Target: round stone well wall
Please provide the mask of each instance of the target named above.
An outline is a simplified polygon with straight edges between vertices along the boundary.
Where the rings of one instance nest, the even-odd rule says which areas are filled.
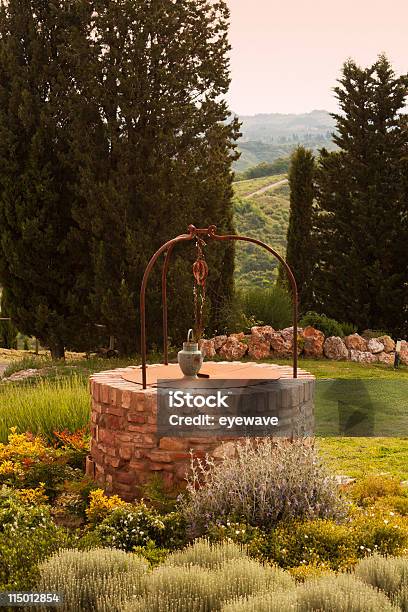
[[[91,448],[87,463],[86,473],[111,494],[115,493],[129,501],[141,496],[140,487],[151,479],[154,474],[160,473],[166,486],[182,485],[190,465],[191,453],[198,458],[210,454],[214,457],[221,457],[224,452],[222,448],[224,442],[231,441],[231,437],[158,437],[156,428],[157,410],[157,388],[151,384],[144,390],[141,385],[123,378],[141,368],[130,367],[97,373],[90,377],[90,387],[92,399],[91,420]],[[314,431],[314,377],[308,372],[298,370],[297,385],[289,384],[292,377],[292,367],[267,364],[246,364],[263,369],[258,373],[261,380],[272,367],[278,373],[280,385],[279,419],[298,424],[300,416],[304,434],[309,435]],[[232,362],[217,362],[217,367],[230,366]],[[148,372],[161,365],[148,365]],[[173,368],[179,372],[176,363]],[[242,367],[241,362],[233,362]],[[206,365],[215,363],[206,361]]]

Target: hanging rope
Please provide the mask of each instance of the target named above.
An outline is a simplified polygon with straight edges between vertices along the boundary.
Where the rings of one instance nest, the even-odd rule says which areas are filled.
[[[206,296],[206,281],[208,274],[208,266],[204,256],[203,249],[206,244],[204,240],[198,236],[196,238],[197,257],[192,267],[194,280],[193,294],[194,298],[194,313],[195,319],[194,336],[196,343],[200,340],[204,330],[203,315],[204,307]]]

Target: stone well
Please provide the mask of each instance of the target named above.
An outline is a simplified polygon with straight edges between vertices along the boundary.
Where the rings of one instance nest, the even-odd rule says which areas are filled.
[[[137,381],[140,377],[140,367],[122,368],[95,374],[89,379],[92,398],[91,423],[91,450],[87,462],[87,474],[96,480],[109,493],[119,494],[123,499],[130,500],[140,496],[140,486],[149,481],[155,473],[161,474],[166,485],[173,486],[183,482],[190,465],[190,450],[196,458],[209,454],[219,458],[223,453],[222,446],[224,442],[231,441],[231,437],[158,437],[156,428],[157,410],[157,393],[156,382],[158,378],[169,378],[168,372],[174,372],[174,377],[180,377],[179,367],[175,364],[170,366],[148,365],[148,384],[145,390]],[[205,362],[203,372],[207,367],[219,373],[219,378],[228,379],[233,369],[245,368],[246,375],[249,367],[255,368],[253,378],[265,379],[279,379],[280,385],[279,417],[296,424],[301,416],[305,435],[313,433],[314,422],[313,405],[315,380],[311,374],[299,369],[296,386],[291,383],[292,367],[267,364],[231,362]]]

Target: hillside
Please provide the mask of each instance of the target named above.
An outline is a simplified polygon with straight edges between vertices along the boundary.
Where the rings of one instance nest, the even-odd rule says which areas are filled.
[[[250,183],[251,192],[246,189],[247,194],[257,190],[267,184],[266,177],[249,181],[243,181],[234,185],[235,190],[240,189],[241,196],[236,195],[234,202],[235,224],[237,233],[262,240],[277,250],[280,254],[285,255],[286,247],[286,235],[289,217],[289,189],[287,184],[249,198],[244,195],[245,183]],[[237,286],[255,285],[264,286],[270,283],[276,278],[278,262],[264,250],[254,245],[239,242],[236,247],[236,278]],[[268,177],[271,184],[283,176]]]
[[[241,130],[242,135],[237,145],[242,156],[234,165],[235,170],[242,171],[263,161],[271,162],[280,157],[287,157],[298,144],[302,144],[316,151],[324,146],[330,150],[336,147],[332,141],[332,134],[335,127],[335,122],[328,112],[323,110],[316,110],[309,113],[299,114],[260,114],[252,116],[239,116],[242,123]]]

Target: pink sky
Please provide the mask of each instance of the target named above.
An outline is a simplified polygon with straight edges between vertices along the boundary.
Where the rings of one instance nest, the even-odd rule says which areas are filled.
[[[337,106],[331,89],[334,85],[342,64],[347,57],[351,57],[364,66],[372,64],[380,52],[385,52],[398,73],[408,72],[408,0],[345,0],[341,2],[332,0],[227,0],[231,11],[230,41],[233,47],[231,58],[232,82],[228,98],[232,110],[240,114],[306,112],[316,109],[334,110]]]

